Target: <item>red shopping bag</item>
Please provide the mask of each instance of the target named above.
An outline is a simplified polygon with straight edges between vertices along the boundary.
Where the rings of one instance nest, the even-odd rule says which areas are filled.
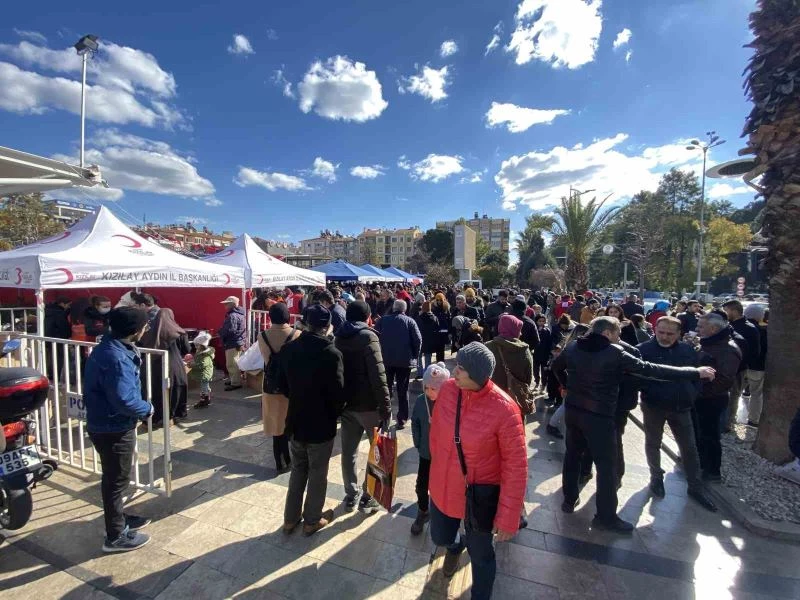
[[[368,493],[374,498],[387,510],[391,509],[393,494],[397,473],[397,443],[395,431],[384,431],[379,428],[374,428],[371,440],[366,472]]]

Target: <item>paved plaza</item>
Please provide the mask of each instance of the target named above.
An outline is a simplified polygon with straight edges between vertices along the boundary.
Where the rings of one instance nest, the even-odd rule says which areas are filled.
[[[469,598],[470,576],[466,552],[460,570],[449,582],[441,576],[441,560],[427,533],[414,538],[408,531],[416,513],[414,486],[418,460],[409,428],[398,433],[400,450],[396,502],[391,514],[344,513],[338,439],[330,465],[327,506],[337,512],[333,525],[306,539],[299,531],[288,536],[281,533],[283,504],[289,475],[274,471],[271,440],[263,434],[260,421],[260,396],[246,392],[217,393],[210,409],[191,412],[189,419],[173,427],[173,498],[167,499],[146,494],[135,499],[135,512],[155,520],[146,530],[153,538],[149,546],[135,553],[105,556],[101,551],[103,523],[97,476],[65,467],[34,491],[34,513],[31,522],[21,531],[0,533],[0,598],[62,598],[86,600],[152,598],[237,599],[418,599]],[[627,470],[619,497],[622,516],[638,525],[631,537],[589,530],[594,511],[594,481],[582,491],[580,508],[572,516],[561,513],[560,474],[564,443],[545,435],[541,412],[528,423],[529,471],[525,506],[530,525],[509,543],[497,544],[498,572],[494,597],[500,600],[711,599],[800,599],[800,545],[766,539],[750,533],[723,511],[712,515],[688,500],[680,471],[667,473],[665,499],[654,501],[647,492],[648,474],[644,457],[642,432],[631,422],[625,436]],[[360,473],[363,478],[368,442],[360,445]],[[674,464],[664,455],[664,467],[670,472]]]

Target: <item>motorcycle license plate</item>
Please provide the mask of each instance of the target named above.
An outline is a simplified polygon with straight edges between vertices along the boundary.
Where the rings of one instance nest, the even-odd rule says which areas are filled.
[[[10,451],[0,454],[0,476],[8,475],[18,471],[31,469],[41,465],[41,459],[35,446],[29,446]]]

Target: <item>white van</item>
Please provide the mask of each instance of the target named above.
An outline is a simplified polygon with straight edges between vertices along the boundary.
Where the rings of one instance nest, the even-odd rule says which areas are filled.
[[[474,289],[482,289],[482,280],[478,279],[474,279],[472,280],[461,280],[457,282],[457,286],[458,286],[462,289],[466,289],[467,287],[471,287]]]

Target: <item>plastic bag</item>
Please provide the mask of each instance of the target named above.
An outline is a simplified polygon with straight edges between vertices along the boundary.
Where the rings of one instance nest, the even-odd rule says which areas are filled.
[[[565,405],[563,401],[556,410],[551,416],[548,424],[559,429],[559,430],[563,430],[564,426]]]
[[[397,446],[396,433],[392,431],[387,431],[374,427],[369,452],[366,473],[368,493],[387,510],[391,509],[393,495],[397,473]]]
[[[240,370],[245,371],[255,371],[262,370],[264,366],[264,361],[257,343],[252,345],[236,359],[237,364]]]

